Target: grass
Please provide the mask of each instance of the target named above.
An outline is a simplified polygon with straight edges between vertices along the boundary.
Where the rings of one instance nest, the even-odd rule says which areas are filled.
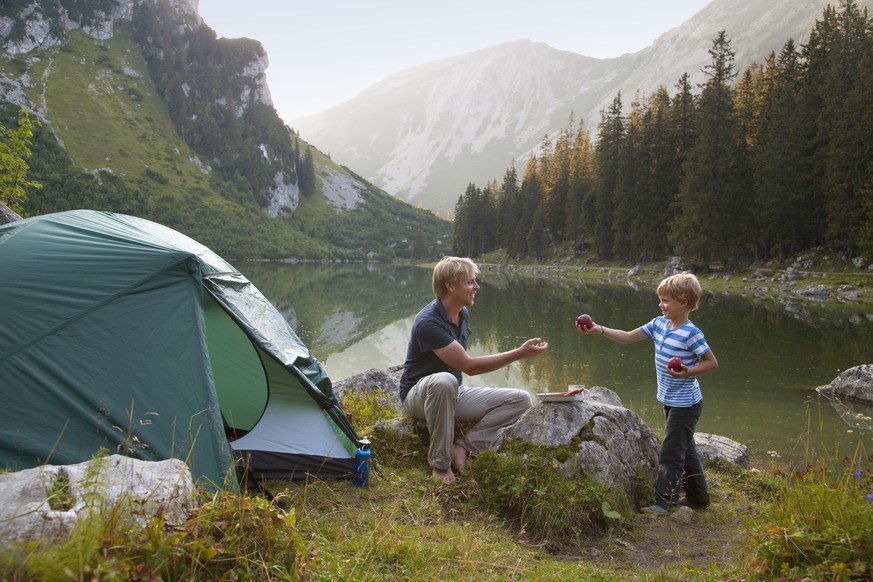
[[[114,172],[136,182],[148,184],[151,191],[176,197],[196,187],[215,196],[206,176],[190,160],[195,155],[177,134],[169,119],[164,101],[157,95],[144,60],[139,52],[123,50],[130,44],[130,25],[120,24],[113,39],[97,42],[76,31],[71,34],[71,40],[64,50],[57,51],[50,83],[46,85],[45,98],[55,132],[63,141],[71,157],[79,164],[88,169],[111,167]],[[137,72],[139,76],[125,74],[125,70]]]
[[[815,459],[803,470],[789,474],[777,466],[751,471],[718,462],[706,468],[714,503],[708,511],[661,518],[639,514],[603,486],[581,479],[566,479],[542,464],[522,462],[529,450],[520,449],[505,455],[486,453],[470,461],[467,471],[450,487],[429,477],[424,440],[376,428],[376,422],[391,415],[377,392],[370,398],[358,395],[349,403],[359,431],[373,436],[376,461],[368,487],[359,489],[346,480],[269,481],[261,495],[198,492],[197,509],[180,525],[170,526],[160,515],[137,521],[123,504],[83,515],[69,539],[57,542],[45,539],[0,550],[0,579],[7,580],[408,580],[673,580],[870,580],[873,547],[873,458],[859,448],[843,459]],[[62,496],[64,487],[60,482],[53,493]]]

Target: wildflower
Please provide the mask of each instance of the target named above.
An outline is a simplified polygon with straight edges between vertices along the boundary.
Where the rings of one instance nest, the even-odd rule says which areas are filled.
[[[740,506],[738,509],[738,512],[742,514],[743,513],[745,513],[745,508],[744,506]]]
[[[740,524],[740,518],[738,517],[733,520],[733,523],[737,525]]]
[[[873,493],[867,493],[865,497],[865,500],[869,502],[872,501],[873,501]]]
[[[860,470],[856,469],[854,472],[854,476],[856,479],[860,479],[862,475],[862,473]]]

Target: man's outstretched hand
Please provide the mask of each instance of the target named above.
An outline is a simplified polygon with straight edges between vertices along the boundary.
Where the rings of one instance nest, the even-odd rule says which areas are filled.
[[[548,348],[548,343],[540,338],[530,338],[519,348],[522,353],[522,358],[528,358],[535,357],[545,352]]]

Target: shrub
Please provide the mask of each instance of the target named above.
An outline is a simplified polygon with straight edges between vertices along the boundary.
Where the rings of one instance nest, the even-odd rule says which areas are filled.
[[[563,476],[558,469],[540,460],[531,460],[521,455],[507,454],[501,455],[488,451],[471,460],[467,468],[467,475],[475,484],[466,484],[464,488],[468,496],[467,501],[492,514],[498,515],[514,523],[529,534],[544,540],[557,540],[605,529],[621,518],[608,499],[610,493],[606,488],[587,478]]]
[[[383,388],[370,391],[350,392],[343,399],[341,406],[346,415],[359,432],[371,432],[378,420],[394,418],[394,413],[387,393]]]
[[[769,577],[796,579],[804,578],[841,580],[858,578],[869,579],[873,574],[870,566],[873,561],[873,472],[861,470],[859,462],[847,459],[844,463],[844,470],[837,475],[820,464],[808,467],[802,474],[778,479],[770,501],[761,505],[760,518],[749,519],[755,550],[754,566],[759,574]],[[867,462],[873,462],[873,454]]]

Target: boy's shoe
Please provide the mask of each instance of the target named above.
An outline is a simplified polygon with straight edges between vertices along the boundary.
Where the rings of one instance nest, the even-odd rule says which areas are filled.
[[[706,510],[710,506],[710,502],[708,501],[704,503],[700,504],[692,504],[688,501],[686,497],[682,497],[677,505],[688,507],[694,510]]]
[[[669,510],[665,507],[658,504],[654,504],[643,508],[641,510],[642,513],[647,513],[657,515],[665,515],[669,513]]]

